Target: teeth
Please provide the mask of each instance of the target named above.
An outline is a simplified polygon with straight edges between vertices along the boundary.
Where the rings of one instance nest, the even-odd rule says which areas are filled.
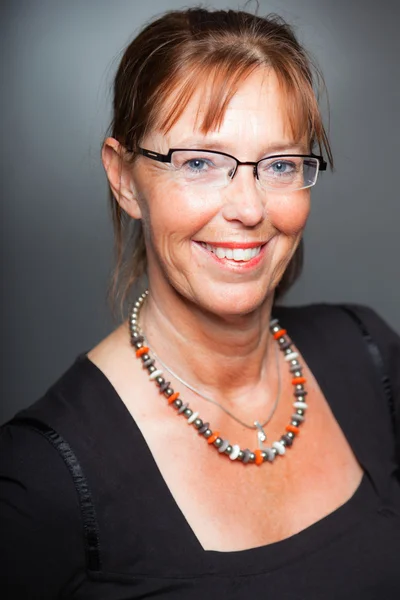
[[[233,260],[239,262],[245,262],[250,260],[259,254],[262,246],[260,246],[253,248],[246,248],[248,249],[238,248],[232,249],[228,248],[213,246],[207,243],[202,243],[202,246],[209,251],[214,253],[218,258],[223,259]]]

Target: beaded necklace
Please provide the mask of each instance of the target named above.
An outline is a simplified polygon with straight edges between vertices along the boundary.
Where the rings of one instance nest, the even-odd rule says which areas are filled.
[[[221,454],[229,457],[231,461],[239,461],[245,464],[255,464],[259,466],[265,462],[273,462],[277,456],[285,455],[287,447],[291,447],[295,438],[299,435],[301,425],[305,419],[305,413],[308,406],[306,402],[307,392],[304,387],[306,380],[302,375],[302,367],[298,359],[298,353],[291,348],[292,343],[287,335],[287,331],[281,328],[277,319],[271,319],[270,324],[270,331],[284,355],[284,359],[288,364],[294,388],[294,399],[293,406],[295,410],[279,441],[275,441],[269,446],[263,445],[261,436],[258,436],[260,447],[253,451],[247,448],[242,450],[238,444],[232,444],[226,439],[221,436],[219,431],[213,431],[208,422],[204,422],[199,416],[199,412],[192,410],[189,405],[180,398],[180,394],[170,387],[170,383],[163,376],[163,371],[157,368],[155,361],[150,354],[150,349],[145,343],[145,339],[140,331],[138,322],[140,310],[148,294],[148,289],[133,304],[129,317],[131,343],[135,350],[136,357],[142,361],[142,365],[147,371],[150,379],[159,389],[159,393],[165,396],[169,405],[176,410],[178,415],[185,417],[188,424],[193,426],[203,438]]]

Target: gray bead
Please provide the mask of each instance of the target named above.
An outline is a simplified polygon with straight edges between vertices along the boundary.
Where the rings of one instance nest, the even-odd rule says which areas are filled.
[[[193,414],[193,412],[190,408],[187,408],[186,410],[185,408],[184,415],[187,419],[188,418]]]
[[[286,434],[281,437],[281,443],[284,445],[289,447],[292,446],[293,442],[293,439],[291,438]]]
[[[303,389],[304,390],[295,390],[294,393],[295,396],[298,397],[306,396],[308,393],[307,391]]]
[[[243,461],[244,453],[242,450],[240,450],[237,460]]]
[[[298,422],[303,422],[305,417],[297,413],[294,414],[292,414],[291,419],[292,420],[296,420]]]
[[[271,448],[271,452],[275,455],[273,456],[276,457],[278,453],[279,452],[275,449],[277,448]]]
[[[304,410],[302,409],[297,409],[296,412],[297,415],[300,416],[304,416]]]
[[[160,387],[164,382],[165,384],[165,379],[163,377],[159,376],[160,377],[157,377],[155,381],[156,381],[156,382]]]
[[[262,458],[264,462],[267,460],[267,455],[265,451],[263,450],[261,453]]]
[[[284,353],[286,355],[290,354],[292,353],[292,349],[290,348],[289,348],[285,350]]]
[[[280,324],[279,323],[278,319],[275,318],[270,321],[270,327],[271,329],[275,326]]]
[[[271,462],[273,461],[276,455],[277,454],[273,452],[273,449],[269,448],[264,448],[264,451],[266,455],[268,461]]]
[[[305,391],[304,388],[303,384],[296,384],[295,387],[295,391],[297,391],[303,393]]]
[[[293,375],[295,377],[301,377],[302,375],[302,371],[300,370],[298,370],[294,372]]]
[[[193,423],[193,424],[195,428],[200,429],[202,427],[203,423],[203,421],[199,418],[197,418]]]
[[[255,454],[252,452],[250,452],[249,462],[254,462],[255,460]]]
[[[168,387],[164,392],[164,394],[167,398],[171,396],[174,392],[174,390],[172,388]]]
[[[199,428],[198,432],[199,434],[203,434],[207,431],[209,427],[209,423],[207,422],[206,422]]]
[[[219,448],[223,442],[223,439],[219,437],[217,437],[215,441],[214,440],[213,445],[217,448]]]
[[[292,432],[288,432],[287,431],[286,436],[293,440],[295,436],[296,435]]]
[[[157,368],[153,365],[149,366],[148,369],[149,373],[153,373],[156,369]]]
[[[176,399],[173,403],[176,408],[180,408],[182,405],[182,399],[181,401],[178,397],[178,399]]]
[[[188,407],[189,405],[187,402],[183,404],[182,405],[178,411],[178,414],[182,414]]]
[[[229,444],[225,450],[225,454],[229,455],[230,453],[231,455],[232,449],[233,449],[231,445]]]
[[[150,358],[147,359],[143,362],[143,366],[147,368],[148,368],[154,365],[154,360]]]
[[[136,332],[132,332],[131,335],[132,341],[137,342],[142,342],[144,341],[144,337],[142,335],[135,331]]]
[[[271,329],[272,333],[277,333],[281,329],[279,325],[280,324],[275,324]]]
[[[290,341],[285,339],[286,338],[280,338],[280,346],[279,346],[282,351],[289,349],[291,345]],[[284,341],[281,341],[282,340]]]
[[[207,440],[212,434],[212,432],[209,428],[205,431],[204,436]]]
[[[247,464],[249,462],[251,451],[249,449],[245,449],[244,451],[243,449],[243,463]]]
[[[150,355],[146,353],[142,355],[141,354],[141,358],[143,362],[143,363],[148,360],[150,359]]]
[[[290,372],[292,372],[296,371],[300,367],[300,363],[296,360],[298,359],[292,359],[294,360],[290,361],[291,366],[290,368]]]
[[[170,382],[166,382],[166,380],[160,387],[160,392],[163,393],[169,388],[170,384]]]
[[[222,453],[226,451],[229,445],[229,440],[222,440],[218,450],[218,452]]]

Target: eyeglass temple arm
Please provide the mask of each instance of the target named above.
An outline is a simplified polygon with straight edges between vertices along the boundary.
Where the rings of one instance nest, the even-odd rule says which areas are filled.
[[[152,159],[161,162],[170,162],[171,158],[171,152],[170,150],[168,154],[163,154],[152,151],[139,147],[138,148],[138,153],[142,155]]]

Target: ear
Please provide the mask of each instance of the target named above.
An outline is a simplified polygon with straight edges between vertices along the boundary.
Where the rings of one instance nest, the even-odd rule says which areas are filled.
[[[136,190],[134,184],[132,170],[132,165],[125,160],[126,151],[120,143],[112,137],[108,137],[105,141],[102,148],[102,160],[112,192],[116,200],[124,211],[128,213],[133,219],[141,219],[142,215],[137,199]]]

